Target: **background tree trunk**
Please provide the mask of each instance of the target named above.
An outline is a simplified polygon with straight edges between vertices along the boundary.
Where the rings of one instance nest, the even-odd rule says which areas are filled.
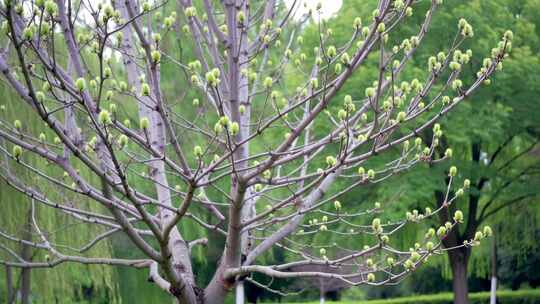
[[[21,286],[20,288],[21,304],[30,304],[31,280],[31,268],[23,268],[21,271]],[[30,241],[32,240],[32,214],[31,209],[28,209],[27,222],[23,229],[23,239]],[[21,256],[23,260],[28,261],[32,261],[32,251],[31,247],[25,244],[21,244]]]
[[[325,302],[325,294],[324,290],[321,289],[320,292],[320,304],[324,304]]]
[[[468,254],[459,249],[457,250],[449,252],[450,261],[452,272],[453,287],[454,295],[454,304],[469,304],[468,291],[468,280],[467,282],[468,274]]]
[[[490,304],[496,304],[496,300],[497,278],[497,251],[496,240],[494,237],[492,241],[491,260],[491,285],[490,300]]]
[[[11,268],[11,266],[5,266],[6,276],[6,281],[7,299],[7,303],[10,304],[14,301],[14,296],[15,294],[13,284],[13,272]]]
[[[244,304],[245,302],[244,282],[245,281],[238,281],[237,285],[236,286],[236,292],[235,303],[238,304]]]

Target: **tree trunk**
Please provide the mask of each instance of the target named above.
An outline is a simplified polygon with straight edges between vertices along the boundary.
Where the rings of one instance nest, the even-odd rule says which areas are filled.
[[[245,296],[244,285],[244,281],[239,281],[236,286],[235,292],[236,291],[235,303],[238,304],[244,304],[245,302]]]
[[[320,304],[324,304],[325,302],[325,293],[322,289],[320,292]]]
[[[496,304],[496,300],[497,278],[497,253],[496,240],[494,237],[492,240],[491,261],[491,283],[490,300],[490,304]]]
[[[454,304],[469,304],[468,291],[468,284],[467,280],[468,274],[467,267],[468,269],[468,260],[467,255],[462,253],[461,250],[455,250],[456,252],[449,251],[450,261],[452,272],[454,300]]]
[[[21,300],[21,304],[30,304],[31,280],[31,268],[22,268],[21,273],[21,286],[20,290]],[[27,218],[27,222],[24,228],[23,237],[24,240],[32,241],[32,212],[29,208]],[[32,249],[29,245],[23,244],[21,246],[21,258],[29,263],[32,259]]]
[[[6,275],[6,279],[7,299],[7,303],[9,304],[13,303],[15,294],[13,284],[13,272],[11,266],[5,266]]]

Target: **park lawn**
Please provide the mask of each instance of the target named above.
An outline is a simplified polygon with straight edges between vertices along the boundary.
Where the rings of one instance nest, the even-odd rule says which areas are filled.
[[[327,301],[327,303],[352,304],[364,303],[365,304],[408,304],[419,303],[448,304],[452,303],[453,294],[449,292],[430,295],[424,295],[404,297],[390,299],[378,300],[354,301],[345,301],[333,302]],[[505,290],[497,291],[497,303],[502,304],[531,304],[540,303],[540,289],[526,289],[517,291]],[[489,292],[478,292],[476,293],[470,293],[470,304],[480,304],[489,303]],[[291,304],[318,304],[320,301],[314,301],[310,302],[302,302],[288,303]]]

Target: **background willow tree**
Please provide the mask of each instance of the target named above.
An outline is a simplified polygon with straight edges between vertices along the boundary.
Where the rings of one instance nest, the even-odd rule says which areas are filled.
[[[476,244],[491,233],[490,227],[482,227],[468,243],[445,249],[441,242],[465,217],[458,209],[446,225],[428,229],[408,250],[392,246],[392,236],[405,226],[415,226],[446,211],[469,186],[470,180],[457,180],[457,167],[449,168],[445,200],[440,208],[409,212],[406,217],[387,222],[382,206],[338,200],[353,188],[383,182],[419,163],[437,164],[453,155],[449,147],[442,157],[435,157],[443,131],[437,121],[490,79],[510,50],[513,34],[508,30],[484,60],[474,79],[461,80],[462,67],[473,59],[470,51],[461,49],[463,42],[474,37],[473,27],[464,19],[456,20],[453,38],[425,62],[429,73],[422,80],[402,74],[426,36],[442,0],[417,8],[412,1],[380,1],[367,18],[354,18],[347,41],[336,45],[331,30],[320,24],[313,62],[302,49],[302,22],[291,21],[298,4],[288,9],[279,1],[255,2],[231,0],[219,3],[182,0],[166,14],[156,12],[166,3],[125,1],[97,5],[91,1],[5,1],[1,7],[5,37],[0,65],[4,79],[27,109],[44,122],[46,132],[31,131],[21,119],[1,123],[0,134],[5,161],[1,175],[6,184],[29,197],[29,227],[36,240],[28,241],[14,231],[3,231],[4,251],[1,263],[9,267],[46,268],[66,263],[148,268],[150,281],[181,303],[222,303],[230,290],[237,286],[237,300],[242,303],[244,279],[271,290],[272,286],[254,281],[253,273],[276,279],[311,278],[332,278],[351,285],[397,283],[433,255]],[[40,210],[52,208],[93,229],[94,234],[82,248],[73,247],[50,235],[51,228],[44,225]],[[98,256],[84,250],[105,241],[115,233],[125,234],[140,252],[140,258]],[[200,282],[195,278],[192,255],[196,247],[204,245],[221,247],[222,254],[210,281]],[[373,60],[379,65],[369,82],[363,83],[364,93],[338,96],[351,77]],[[393,35],[415,12],[423,16],[411,38],[397,40]],[[193,56],[170,52],[172,36],[188,34]],[[312,238],[322,234],[343,235],[341,248],[311,246]],[[262,261],[275,246],[287,251],[295,261],[268,265]],[[27,260],[9,246],[22,243],[44,253],[43,259]],[[169,91],[162,88],[161,69],[178,69],[177,85]],[[417,135],[430,128],[434,133],[427,146]],[[222,242],[214,245],[208,237],[210,230],[222,234]],[[205,228],[197,235],[186,228],[186,222]],[[397,150],[400,154],[377,165],[372,160],[387,157]],[[12,170],[27,171],[33,178],[27,181]],[[366,240],[363,246],[346,241],[361,236]],[[38,158],[45,169],[28,161],[30,155]],[[327,265],[314,271],[294,270],[317,265]],[[344,204],[355,204],[353,212],[342,212]],[[288,89],[288,81],[298,82],[297,89]],[[43,192],[42,185],[53,187],[58,190]],[[67,204],[64,193],[74,197]],[[67,230],[76,234],[77,228],[68,226]]]
[[[116,303],[118,299],[116,295],[118,288],[114,269],[104,266],[97,266],[75,265],[62,265],[53,269],[33,271],[29,268],[6,267],[6,276],[0,277],[1,286],[0,297],[7,304],[18,303],[17,299],[24,304],[38,301],[42,303],[55,303],[59,301],[66,303],[85,299],[89,297],[100,297],[112,303]],[[30,219],[31,205],[31,199],[10,187],[1,179],[0,184],[0,200],[5,208],[0,214],[2,241],[0,247],[4,250],[13,250],[30,261],[46,259],[47,251],[38,250],[29,245],[12,243],[6,239],[6,232],[13,232],[31,242],[37,240],[32,232]],[[40,208],[37,216],[50,237],[60,244],[70,244],[70,246],[83,248],[90,238],[94,237],[96,230],[80,228],[80,222],[65,214],[57,212],[52,208]],[[28,122],[25,126],[27,132],[38,133],[43,130],[42,123],[32,123],[36,116],[30,111],[21,111],[19,97],[4,84],[0,84],[0,91],[3,95],[1,109],[2,123],[18,119]],[[52,196],[59,202],[70,205],[74,199],[80,199],[78,203],[90,210],[102,210],[102,209],[65,191],[60,191],[57,196],[53,193],[58,190],[54,186],[40,185],[38,189]],[[30,183],[35,182],[34,175],[30,172],[14,166],[8,166],[6,155],[3,155],[2,165],[6,171],[16,175],[20,179]],[[111,245],[106,241],[88,248],[91,254],[110,258],[113,254]],[[29,164],[49,174],[55,174],[55,171],[37,158],[25,158]],[[77,233],[73,233],[71,227],[77,227]],[[3,148],[5,143],[1,138]]]

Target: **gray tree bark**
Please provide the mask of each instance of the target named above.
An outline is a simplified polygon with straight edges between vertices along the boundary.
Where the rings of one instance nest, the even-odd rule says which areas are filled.
[[[13,280],[13,272],[11,266],[5,266],[6,278],[6,287],[7,303],[9,304],[13,303],[15,292],[14,293]]]
[[[23,268],[21,271],[21,285],[20,290],[21,304],[30,304],[31,282],[31,268]],[[23,229],[23,239],[30,241],[32,240],[32,219],[31,212],[32,211],[28,210],[27,221]],[[30,246],[23,243],[21,246],[21,256],[24,260],[28,261],[32,261],[32,249]]]
[[[469,304],[468,289],[468,260],[469,254],[465,251],[470,251],[470,249],[465,249],[463,250],[457,250],[449,251],[449,255],[451,268],[452,272],[452,280],[454,295],[454,304]]]

